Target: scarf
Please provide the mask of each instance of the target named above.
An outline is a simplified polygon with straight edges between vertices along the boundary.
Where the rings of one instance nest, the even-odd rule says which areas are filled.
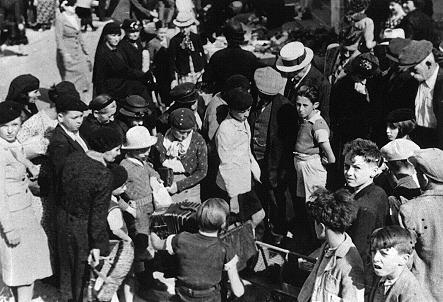
[[[181,142],[176,140],[173,136],[170,129],[166,133],[163,141],[163,145],[167,151],[166,153],[167,159],[161,164],[165,167],[170,168],[176,173],[184,173],[185,171],[184,167],[180,160],[186,153],[190,145],[192,137],[193,131],[191,131],[187,137]]]

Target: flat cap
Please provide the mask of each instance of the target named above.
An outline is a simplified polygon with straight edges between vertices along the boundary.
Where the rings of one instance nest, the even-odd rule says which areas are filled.
[[[170,94],[171,101],[184,104],[195,103],[198,99],[198,94],[194,84],[192,83],[183,83],[176,86],[171,90],[169,96]]]
[[[396,63],[399,63],[399,56],[403,49],[410,44],[412,40],[408,39],[398,38],[393,38],[389,43],[388,49],[387,50],[386,57],[390,60]]]
[[[422,149],[415,152],[414,155],[409,158],[410,162],[413,163],[417,170],[423,173],[427,178],[431,179],[436,182],[443,183],[443,161],[441,160],[443,157],[443,150],[436,148],[430,148],[426,149]]]
[[[420,150],[420,147],[412,141],[408,139],[396,139],[383,146],[380,150],[384,159],[389,162],[391,161],[404,160],[414,155],[414,152]]]
[[[285,85],[285,81],[279,72],[271,67],[263,67],[265,68],[260,68],[255,71],[254,76],[254,80],[256,84],[258,90],[264,94],[269,95],[276,95],[282,90]]]
[[[404,67],[411,67],[416,65],[423,61],[424,59],[432,53],[433,45],[432,43],[426,40],[422,40],[418,41],[413,40],[403,48],[399,55],[399,66]]]

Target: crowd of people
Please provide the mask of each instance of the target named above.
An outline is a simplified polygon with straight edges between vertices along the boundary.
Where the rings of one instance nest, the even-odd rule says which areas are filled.
[[[121,286],[121,299],[132,302],[135,292],[151,288],[166,290],[154,277],[156,250],[165,250],[176,258],[175,297],[179,301],[222,301],[221,282],[229,282],[231,298],[244,296],[245,290],[237,265],[241,254],[217,235],[231,224],[251,224],[254,238],[280,247],[283,238],[296,238],[301,244],[296,252],[318,259],[299,292],[298,301],[443,301],[442,245],[443,187],[443,71],[442,66],[443,48],[432,18],[432,1],[422,0],[385,0],[386,19],[371,16],[379,1],[349,0],[338,40],[319,54],[299,41],[283,42],[271,66],[248,49],[244,49],[246,30],[237,13],[251,8],[275,26],[274,11],[262,10],[267,5],[238,1],[198,3],[191,1],[111,1],[107,10],[101,1],[63,0],[55,17],[57,64],[63,81],[50,87],[46,98],[40,94],[40,80],[31,74],[17,75],[0,105],[0,258],[3,282],[11,288],[17,302],[32,301],[34,281],[42,279],[57,286],[64,302],[98,298],[92,294],[111,281],[99,274],[93,284],[90,271],[101,266],[116,242],[122,242],[133,251],[133,264]],[[170,205],[185,202],[199,205],[195,216],[198,232],[186,231],[164,237],[153,230],[153,217]],[[86,51],[81,32],[93,26],[91,5],[97,5],[99,19],[114,18],[103,26],[94,59]],[[207,44],[222,41],[217,35],[223,34],[226,44],[211,55]],[[304,1],[303,18],[309,18],[311,1]],[[92,101],[81,98],[91,88],[94,92]],[[176,27],[176,34],[169,40],[167,27]],[[221,19],[224,23],[222,33],[217,29]],[[46,5],[51,1],[37,1],[38,5]],[[41,21],[43,27],[53,21]],[[92,71],[92,84],[87,80]]]

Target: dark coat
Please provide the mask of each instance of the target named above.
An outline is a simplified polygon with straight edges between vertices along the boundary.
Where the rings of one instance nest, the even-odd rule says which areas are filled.
[[[436,32],[434,23],[431,17],[419,10],[414,10],[406,15],[402,20],[398,27],[403,29],[405,33],[405,37],[414,40],[427,40],[431,42],[436,46],[438,45],[438,36]]]
[[[101,128],[108,128],[106,127],[112,128],[118,131],[122,134],[121,127],[118,126],[116,121],[112,121],[108,123],[104,124],[99,123],[97,119],[94,117],[92,113],[91,112],[84,120],[79,130],[80,134],[88,144],[90,141],[92,133]]]
[[[118,47],[122,54],[123,58],[128,66],[133,69],[137,70],[142,71],[143,59],[143,54],[142,56],[143,48],[143,47],[139,39],[135,43],[131,43],[126,37],[122,39],[118,45]]]
[[[190,39],[192,43],[195,50],[191,52],[189,50],[181,48],[181,44],[184,37],[184,34],[180,32],[173,37],[170,42],[169,48],[170,70],[173,79],[176,72],[179,75],[185,75],[190,73],[189,56],[191,56],[195,72],[202,71],[205,66],[206,62],[205,54],[203,48],[200,36],[192,32],[190,34]]]
[[[315,66],[311,65],[311,69],[305,77],[297,87],[294,87],[294,83],[292,81],[288,80],[286,84],[284,95],[294,104],[297,96],[298,89],[304,85],[314,86],[319,89],[319,94],[320,110],[323,118],[329,123],[329,117],[330,113],[329,104],[331,86],[328,81],[325,77]]]
[[[215,52],[211,57],[203,75],[203,81],[213,86],[213,92],[218,92],[222,90],[225,83],[228,78],[233,75],[238,74],[244,75],[251,83],[254,82],[254,73],[257,68],[262,67],[257,57],[251,52],[244,50],[238,46],[227,46],[229,47]]]

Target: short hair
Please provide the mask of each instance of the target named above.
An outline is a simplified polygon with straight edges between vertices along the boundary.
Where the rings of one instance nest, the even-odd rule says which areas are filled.
[[[210,198],[203,203],[198,210],[196,216],[197,220],[200,230],[212,232],[220,230],[222,226],[226,223],[227,217],[229,213],[229,207],[227,203],[223,199],[217,198]]]
[[[302,97],[304,97],[310,100],[313,104],[316,103],[320,103],[319,93],[319,89],[317,87],[308,85],[302,85],[299,89],[297,93],[297,96]]]
[[[333,193],[324,188],[320,188],[315,191],[312,196],[312,201],[308,202],[307,206],[308,212],[318,223],[322,223],[331,230],[342,233],[352,224],[356,216],[356,209],[352,202],[353,200],[352,194],[347,189],[341,189]]]
[[[345,144],[342,155],[346,156],[349,155],[352,159],[356,156],[362,156],[367,163],[375,163],[379,167],[382,163],[382,155],[377,145],[373,142],[365,139],[357,138],[352,141]]]
[[[409,120],[405,121],[393,122],[388,122],[388,126],[391,128],[395,129],[399,129],[398,130],[397,138],[402,138],[409,134],[415,129],[417,124],[415,120]]]
[[[370,247],[371,251],[390,248],[392,247],[396,249],[399,254],[411,254],[414,248],[415,243],[409,231],[397,225],[393,225],[374,230],[370,238]]]

